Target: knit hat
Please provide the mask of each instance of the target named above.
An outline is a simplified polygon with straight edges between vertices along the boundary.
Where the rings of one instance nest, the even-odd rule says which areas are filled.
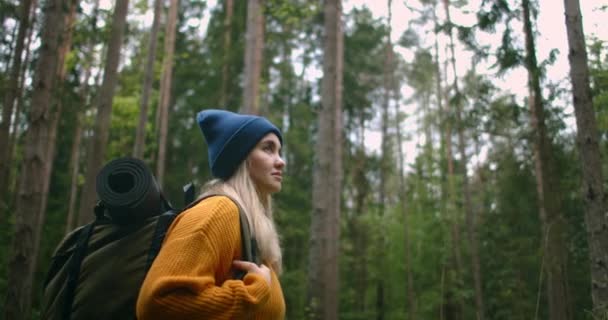
[[[226,180],[234,173],[240,164],[259,141],[268,133],[275,133],[282,144],[282,137],[279,129],[263,117],[250,115],[243,115],[223,110],[208,109],[198,113],[197,120],[208,146],[208,154],[209,164],[213,175],[218,178]]]

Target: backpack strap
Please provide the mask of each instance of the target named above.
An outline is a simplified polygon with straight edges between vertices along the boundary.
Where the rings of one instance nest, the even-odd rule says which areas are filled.
[[[152,241],[148,255],[146,265],[146,270],[149,270],[154,260],[160,251],[161,247],[167,231],[169,227],[177,215],[178,213],[174,212],[173,210],[169,210],[159,216],[154,233]]]
[[[75,249],[74,254],[67,267],[67,276],[65,293],[65,298],[62,315],[62,319],[67,320],[71,319],[72,306],[75,294],[76,287],[77,287],[79,278],[81,265],[87,252],[89,240],[97,223],[100,221],[99,216],[99,212],[105,210],[104,205],[100,202],[98,202],[94,209],[98,218],[84,227],[82,231],[79,235]]]
[[[245,261],[254,262],[252,263],[260,264],[257,249],[258,251],[256,240],[252,236],[250,226],[246,215],[244,210],[238,202],[230,196],[225,194],[218,193],[216,194],[208,194],[198,199],[186,207],[187,209],[195,205],[199,202],[211,197],[218,196],[224,196],[230,199],[237,207],[239,211],[239,216],[241,237],[242,259]],[[246,273],[244,271],[240,271],[235,274],[235,279],[242,279]]]

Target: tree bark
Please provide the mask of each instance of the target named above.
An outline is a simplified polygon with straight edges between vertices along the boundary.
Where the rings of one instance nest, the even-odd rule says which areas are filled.
[[[592,315],[596,319],[608,319],[608,222],[605,217],[606,195],[603,185],[603,176],[598,141],[599,134],[594,111],[590,86],[587,54],[581,16],[579,0],[564,0],[566,24],[569,48],[570,75],[572,84],[573,101],[577,126],[577,142],[582,170],[582,193],[585,204],[585,216],[589,248],[589,255],[591,275],[591,286],[593,305]]]
[[[468,239],[471,258],[471,272],[473,276],[475,293],[476,315],[476,320],[485,320],[485,315],[482,287],[482,283],[477,242],[477,231],[475,225],[475,220],[472,203],[470,186],[467,167],[469,162],[466,150],[466,144],[464,123],[462,119],[462,98],[457,98],[454,104],[455,110],[455,118],[458,129],[458,148],[460,155],[462,182],[463,201]],[[457,97],[461,96],[457,74],[453,35],[451,27],[449,33],[452,70],[454,74],[453,87]],[[451,25],[451,21],[448,0],[444,0],[447,22]]]
[[[229,59],[231,48],[232,20],[234,8],[233,0],[225,0],[225,9],[223,49],[224,50],[222,66],[222,79],[220,95],[219,104],[221,108],[227,108],[228,83],[229,77]]]
[[[32,99],[32,107],[29,119],[29,128],[26,135],[23,166],[21,173],[21,182],[19,188],[15,216],[15,229],[8,268],[8,274],[7,293],[5,301],[4,319],[29,319],[33,278],[33,269],[35,262],[38,234],[40,230],[37,226],[42,208],[45,187],[40,181],[40,177],[44,177],[48,169],[47,157],[48,147],[52,142],[49,136],[51,129],[52,98],[60,65],[59,49],[64,41],[64,34],[66,11],[76,0],[69,1],[54,0],[47,2],[45,10],[45,19],[42,31],[40,57],[38,61],[34,78],[34,89]]]
[[[142,95],[140,103],[140,113],[138,126],[136,132],[136,137],[134,146],[133,157],[143,159],[145,148],[146,126],[148,118],[148,110],[150,94],[154,75],[154,64],[156,57],[156,49],[158,37],[158,33],[160,26],[160,21],[162,10],[162,0],[154,0],[154,11],[153,22],[151,28],[148,50],[144,72],[144,81],[142,87]]]
[[[315,147],[317,157],[317,161],[313,175],[313,209],[311,227],[311,240],[309,286],[309,305],[314,319],[338,319],[339,291],[339,254],[342,164],[342,102],[343,56],[342,8],[341,0],[329,0],[324,3],[324,43],[323,76],[321,90],[321,109],[319,113],[318,136]]]
[[[76,127],[74,131],[74,139],[71,150],[69,166],[71,173],[70,193],[68,203],[68,212],[66,220],[65,232],[66,236],[75,226],[78,195],[78,179],[80,171],[80,164],[82,137],[84,128],[85,114],[90,104],[89,93],[90,86],[88,85],[91,75],[93,61],[94,45],[93,41],[88,41],[85,53],[84,76],[79,92],[79,97],[82,108],[76,108]],[[99,0],[96,0],[94,4],[92,21],[91,22],[92,30],[96,31],[96,24],[99,6]]]
[[[23,104],[24,96],[24,85],[28,68],[28,64],[31,51],[30,45],[32,41],[34,28],[29,28],[27,38],[27,42],[25,45],[25,55],[20,72],[18,92],[16,99],[14,114],[14,119],[12,123],[12,128],[9,135],[9,139],[7,149],[8,158],[7,163],[11,163],[13,161],[15,154],[15,145],[19,136],[19,127],[21,120],[21,108]],[[16,199],[17,187],[16,187],[18,179],[12,179],[12,171],[9,165],[6,172],[5,185],[0,186],[0,189],[5,188],[0,192],[4,192],[0,196],[4,195],[7,207],[11,207],[11,200]],[[37,0],[33,0],[30,10],[30,16],[29,20],[31,25],[34,24],[36,17],[35,13],[37,6]],[[0,225],[8,219],[8,214],[4,214],[5,221],[0,221]],[[2,211],[0,206],[0,215]]]
[[[264,41],[264,19],[263,10],[264,4],[263,0],[248,0],[247,17],[246,46],[244,60],[244,68],[243,98],[241,112],[248,114],[259,114],[260,86]]]
[[[2,213],[8,208],[8,192],[10,165],[12,162],[10,157],[9,138],[9,130],[11,127],[11,121],[16,98],[20,95],[19,87],[22,58],[26,36],[30,27],[30,11],[32,4],[32,0],[25,0],[20,2],[20,19],[13,59],[10,71],[8,88],[5,93],[2,111],[2,121],[0,124],[0,212]]]
[[[531,124],[533,131],[536,182],[539,202],[539,212],[542,228],[544,248],[543,253],[545,257],[546,285],[549,308],[549,318],[553,320],[571,319],[567,289],[567,281],[565,247],[565,222],[561,212],[560,198],[555,189],[556,178],[553,172],[554,168],[551,162],[551,144],[546,131],[544,108],[540,85],[540,71],[537,64],[529,0],[522,0],[522,9],[524,28],[526,53],[525,64],[528,74],[529,97],[528,101],[531,114]]]
[[[390,147],[388,131],[390,97],[391,89],[391,76],[393,68],[393,49],[391,39],[391,21],[392,17],[391,0],[388,0],[388,27],[387,38],[384,49],[385,53],[383,69],[383,93],[381,113],[381,150],[379,192],[380,206],[379,211],[381,223],[384,223],[384,218],[386,207],[387,198],[386,191],[386,186],[390,168]],[[385,313],[384,274],[386,274],[384,257],[380,252],[376,258],[380,273],[376,280],[376,320],[382,320],[385,318]],[[386,236],[381,235],[379,239],[378,247],[385,247]]]
[[[402,142],[400,111],[399,109],[400,105],[398,102],[395,106],[395,116],[397,120],[395,124],[397,144],[397,148],[399,160],[399,198],[401,202],[401,207],[404,223],[403,230],[404,242],[405,268],[407,283],[406,290],[408,319],[416,319],[417,308],[416,304],[412,266],[409,225],[409,211],[406,194],[407,194],[407,188],[405,178],[405,173],[404,169],[405,159]],[[399,92],[400,88],[397,86],[394,73],[391,73],[391,77],[392,89],[395,96],[395,101],[399,101],[400,94]]]
[[[458,287],[452,289],[458,289],[462,281],[464,266],[460,247],[461,243],[460,218],[460,209],[458,205],[458,198],[456,190],[456,175],[453,156],[452,145],[452,126],[454,122],[458,125],[458,118],[451,116],[459,114],[459,106],[453,104],[449,96],[449,87],[447,77],[447,60],[446,62],[446,70],[445,104],[448,117],[445,122],[446,138],[446,155],[448,171],[448,214],[451,220],[451,227],[452,247],[455,265],[455,281],[451,281]],[[455,58],[454,43],[451,26],[451,20],[449,6],[449,0],[443,0],[444,9],[446,14],[446,22],[450,25],[448,33],[449,37],[449,42],[448,46],[451,54],[449,58],[452,68],[454,80],[452,86],[456,95],[459,95]],[[456,299],[452,293],[448,292],[452,296],[446,301],[449,305],[454,298],[458,303],[458,310],[454,305],[455,315],[456,319],[461,317],[466,305],[461,295],[457,295]]]
[[[165,34],[165,41],[164,45],[165,53],[163,61],[162,84],[163,82],[159,108],[161,111],[159,134],[159,142],[157,162],[157,171],[156,176],[159,186],[163,186],[165,168],[168,130],[169,120],[169,112],[171,96],[173,66],[174,60],[175,39],[177,15],[179,0],[171,0],[170,5]]]
[[[118,75],[117,72],[119,62],[123,36],[126,23],[126,18],[129,0],[117,0],[113,16],[111,34],[107,54],[102,85],[100,89],[99,96],[97,103],[97,114],[94,131],[94,136],[89,146],[89,151],[87,155],[87,163],[86,176],[79,207],[79,224],[84,224],[92,220],[96,196],[95,183],[97,173],[105,159],[107,145],[109,136],[110,118],[114,93]]]
[[[63,42],[59,49],[58,70],[56,84],[55,96],[50,102],[55,105],[54,111],[51,112],[50,121],[51,123],[49,135],[49,142],[47,145],[46,158],[45,162],[46,166],[42,182],[43,188],[42,199],[36,227],[34,246],[35,246],[34,252],[39,252],[40,240],[42,233],[42,227],[45,221],[49,190],[56,149],[56,139],[59,122],[63,107],[64,83],[66,71],[65,60],[71,46],[72,36],[78,4],[76,0],[70,4],[68,14],[65,18],[65,28],[62,33],[64,37]],[[36,255],[32,264],[31,272],[35,273],[37,266],[37,262],[38,256]]]

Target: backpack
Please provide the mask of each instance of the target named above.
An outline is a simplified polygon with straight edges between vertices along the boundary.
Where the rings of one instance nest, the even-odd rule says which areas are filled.
[[[133,158],[119,158],[108,163],[97,175],[97,192],[100,199],[94,209],[95,221],[74,230],[65,237],[56,248],[43,288],[41,319],[59,319],[135,319],[135,308],[140,287],[150,267],[160,250],[167,230],[177,215],[216,193],[194,201],[194,186],[190,184],[184,187],[185,203],[190,203],[181,210],[175,210],[162,194],[151,172],[141,160]],[[255,241],[251,236],[248,223],[244,213],[238,202],[231,199],[239,209],[242,244],[243,260],[257,262]],[[234,277],[241,280],[245,273],[241,272]]]

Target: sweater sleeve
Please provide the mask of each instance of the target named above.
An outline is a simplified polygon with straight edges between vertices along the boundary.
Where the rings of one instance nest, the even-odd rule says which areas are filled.
[[[224,280],[230,278],[232,261],[240,256],[240,233],[238,209],[232,201],[225,197],[213,197],[203,201],[179,216],[169,230],[162,248],[146,277],[140,291],[137,303],[137,319],[230,319],[243,318],[268,300],[270,293],[270,288],[263,278],[256,274],[247,274],[243,280]]]

